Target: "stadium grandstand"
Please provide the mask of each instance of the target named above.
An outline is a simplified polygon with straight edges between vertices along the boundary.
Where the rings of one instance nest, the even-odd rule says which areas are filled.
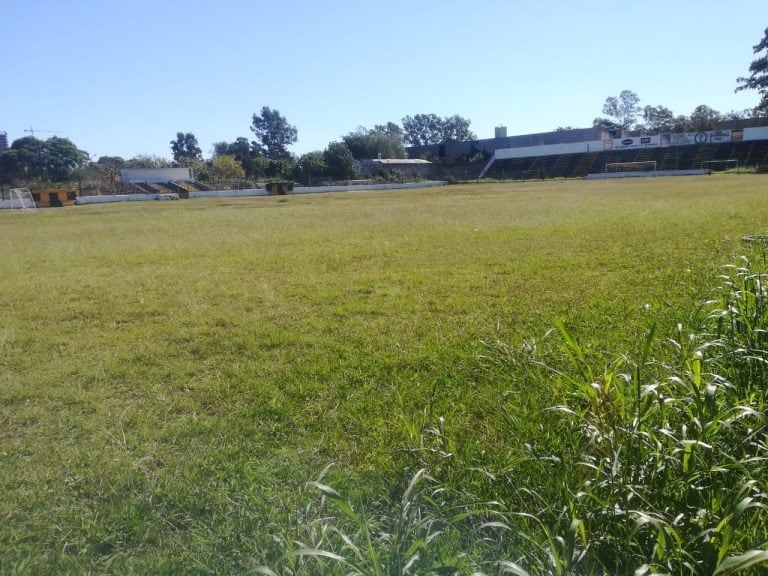
[[[642,167],[644,173],[666,174],[671,173],[708,173],[712,171],[745,167],[768,167],[768,117],[720,123],[716,130],[681,133],[651,133],[614,131],[598,127],[508,137],[497,129],[497,138],[464,142],[452,142],[438,145],[411,147],[406,150],[410,157],[436,157],[450,161],[482,154],[487,158],[477,178],[518,179],[563,178],[586,177],[590,175],[637,175]]]

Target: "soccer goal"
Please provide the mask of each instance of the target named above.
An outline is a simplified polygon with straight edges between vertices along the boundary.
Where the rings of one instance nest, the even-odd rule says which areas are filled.
[[[606,163],[605,167],[605,172],[608,173],[633,172],[653,172],[657,171],[657,163],[654,159],[647,161],[625,162]]]
[[[522,179],[525,180],[542,179],[540,170],[536,169],[531,170],[526,170],[522,171],[521,176]]]
[[[10,208],[22,211],[33,211],[37,209],[36,204],[29,189],[27,188],[14,188],[10,190]]]
[[[701,167],[709,171],[713,171],[738,170],[739,166],[739,162],[738,159],[715,159],[715,160],[702,161]]]

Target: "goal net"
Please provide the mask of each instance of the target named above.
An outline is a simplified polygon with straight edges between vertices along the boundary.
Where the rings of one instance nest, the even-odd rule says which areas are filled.
[[[657,170],[657,162],[653,160],[649,161],[627,162],[606,163],[605,167],[605,172],[608,173],[631,172],[649,172]]]
[[[738,170],[739,166],[738,159],[715,159],[715,160],[702,161],[701,168],[712,171],[722,171],[734,169]]]
[[[542,179],[540,170],[536,169],[531,170],[526,170],[522,171],[521,176],[522,179],[525,180]]]
[[[15,188],[10,190],[10,208],[25,211],[36,210],[37,208],[36,204],[29,189],[27,188]]]

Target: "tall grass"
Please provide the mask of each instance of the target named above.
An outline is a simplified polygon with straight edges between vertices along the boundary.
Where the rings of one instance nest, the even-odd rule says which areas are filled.
[[[768,279],[764,267],[745,260],[737,266],[725,266],[714,296],[666,332],[652,326],[634,351],[600,360],[591,359],[563,323],[557,326],[558,339],[548,338],[545,346],[528,342],[516,351],[498,342],[488,346],[487,362],[528,367],[522,379],[526,386],[555,386],[562,402],[529,416],[551,431],[559,441],[514,446],[516,438],[509,438],[510,450],[499,457],[467,459],[459,446],[461,435],[450,431],[442,418],[412,434],[412,466],[418,469],[397,500],[390,498],[366,516],[326,484],[312,483],[322,496],[312,518],[295,530],[312,538],[285,541],[285,554],[274,569],[259,567],[261,573],[404,574],[484,573],[489,574],[634,574],[717,575],[765,572],[768,565],[768,417],[767,395]],[[497,408],[515,418],[513,401],[501,399]],[[549,345],[560,341],[560,355]]]

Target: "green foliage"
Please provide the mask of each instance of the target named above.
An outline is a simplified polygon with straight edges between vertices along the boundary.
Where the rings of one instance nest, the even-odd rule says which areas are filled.
[[[639,105],[640,100],[636,93],[629,90],[623,90],[618,97],[608,97],[605,101],[602,110],[603,113],[614,119],[615,123],[625,129],[630,129],[635,123],[640,110]]]
[[[287,160],[291,158],[288,147],[297,141],[297,129],[292,125],[277,111],[264,106],[259,114],[253,114],[251,130],[253,131],[260,143],[258,153],[265,156],[271,160]]]
[[[319,151],[314,151],[302,155],[298,160],[294,168],[294,179],[310,185],[313,178],[323,175],[327,172],[327,168],[323,152]]]
[[[214,179],[219,180],[242,180],[245,176],[245,172],[242,165],[240,163],[234,156],[225,155],[221,156],[218,156],[211,161],[211,172]]]
[[[202,152],[198,145],[196,137],[191,133],[186,133],[178,132],[175,140],[172,140],[170,143],[173,156],[175,162],[183,164],[194,160],[198,160],[202,159]]]
[[[650,131],[665,132],[674,132],[674,115],[671,110],[663,106],[645,106],[642,113],[645,128]]]
[[[4,151],[0,155],[0,182],[8,183],[19,182],[29,182],[33,180],[53,182],[65,182],[69,180],[75,170],[84,166],[88,160],[87,153],[79,149],[68,139],[54,136],[44,141],[38,139],[33,136],[28,136],[14,141],[9,149]]]
[[[402,122],[405,142],[413,146],[436,144],[453,141],[466,141],[476,139],[476,135],[469,130],[470,121],[458,115],[442,118],[434,114],[416,114],[416,115],[403,117]]]
[[[382,158],[405,158],[405,150],[402,140],[402,136],[397,134],[394,130],[387,131],[378,129],[367,129],[363,127],[359,127],[356,131],[350,133],[342,137],[343,141],[349,149],[355,159],[370,159],[379,157],[380,154]]]
[[[705,105],[698,105],[690,115],[690,131],[702,131],[715,129],[717,124],[722,120],[722,115],[717,111]]]
[[[757,57],[750,65],[749,69],[750,75],[747,77],[741,77],[736,80],[739,84],[735,91],[750,90],[755,90],[761,98],[754,111],[757,114],[764,114],[768,113],[768,28],[766,28],[763,37],[759,43],[753,47],[753,52]]]
[[[165,158],[153,155],[138,155],[125,161],[124,168],[166,168],[173,167],[173,163]]]
[[[348,147],[342,142],[331,142],[323,153],[323,157],[327,170],[328,175],[337,180],[343,180],[353,178],[356,172],[354,158]]]

